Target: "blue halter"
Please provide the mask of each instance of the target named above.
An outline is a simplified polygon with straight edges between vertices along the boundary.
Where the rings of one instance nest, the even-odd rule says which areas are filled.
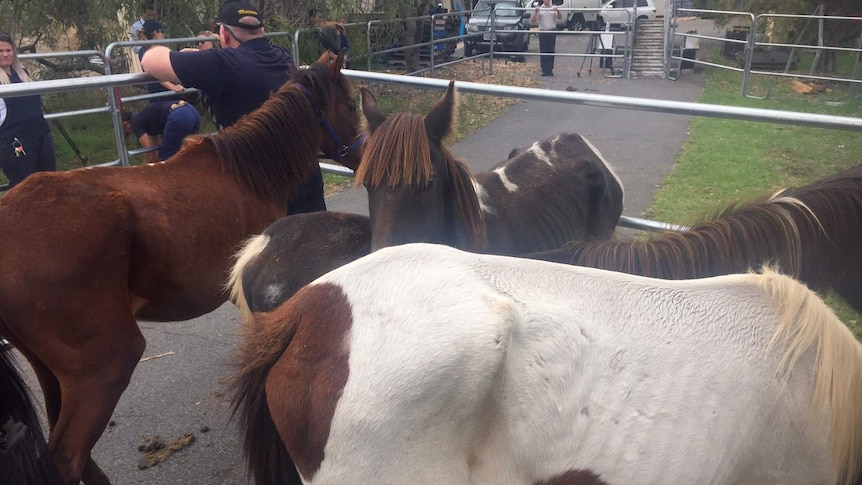
[[[336,153],[332,154],[323,153],[323,157],[337,161],[345,157],[352,152],[356,150],[361,146],[365,139],[365,134],[361,135],[354,143],[347,145],[341,142],[340,138],[325,117],[322,110],[312,101],[312,104],[318,117],[318,121],[326,130],[329,134],[332,140],[338,148]],[[300,83],[296,83],[302,92],[311,100],[313,99],[312,92],[306,87]]]

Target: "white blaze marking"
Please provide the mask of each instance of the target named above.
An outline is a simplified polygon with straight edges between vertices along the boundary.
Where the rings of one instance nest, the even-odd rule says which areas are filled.
[[[485,213],[493,214],[493,210],[484,202],[487,197],[487,193],[482,185],[477,182],[476,180],[471,178],[474,190],[476,193],[479,204],[480,210]]]
[[[495,169],[494,171],[499,177],[502,183],[506,189],[510,192],[515,192],[519,190],[519,187],[514,183],[509,180],[505,173],[505,166]]]

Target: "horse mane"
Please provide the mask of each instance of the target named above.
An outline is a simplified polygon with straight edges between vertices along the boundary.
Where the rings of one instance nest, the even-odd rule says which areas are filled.
[[[328,112],[333,89],[326,65],[314,64],[306,69],[298,69],[292,79],[272,94],[260,108],[244,116],[233,125],[214,135],[194,137],[190,143],[211,144],[226,170],[252,191],[272,200],[281,201],[296,193],[296,187],[304,181],[317,162],[317,156],[322,139],[315,112],[315,106],[322,112]],[[315,96],[312,101],[296,84],[305,85]]]
[[[434,176],[430,153],[430,141],[425,129],[424,118],[420,115],[412,113],[398,113],[386,119],[365,141],[361,164],[355,175],[356,185],[362,184],[375,189],[384,184],[390,187],[404,186],[411,187],[425,187],[432,181]]]
[[[448,171],[451,177],[452,191],[456,212],[456,219],[464,232],[472,250],[479,251],[486,249],[488,244],[484,216],[479,203],[479,199],[473,184],[473,179],[470,169],[466,163],[455,158],[444,148],[444,153],[447,157]]]
[[[804,285],[789,277],[781,275],[767,267],[762,270],[762,276],[756,280],[758,286],[773,299],[781,310],[781,320],[768,346],[768,350],[776,347],[779,343],[783,344],[778,373],[783,382],[787,381],[798,359],[814,345],[816,376],[814,398],[812,404],[812,414],[831,417],[833,483],[852,484],[856,479],[862,460],[862,401],[857,396],[862,387],[862,348],[848,328],[840,321],[826,304]]]
[[[712,219],[691,226],[689,230],[680,232],[666,231],[648,234],[642,240],[628,241],[573,241],[563,246],[560,251],[570,257],[568,263],[668,279],[689,279],[743,272],[767,262],[780,267],[783,271],[799,278],[803,249],[799,239],[802,230],[812,233],[821,231],[820,225],[809,209],[796,198],[769,198],[746,204],[737,202],[729,205]]]
[[[862,169],[856,168],[802,187],[784,190],[768,197],[730,204],[707,220],[681,232],[666,231],[649,234],[642,240],[631,241],[571,242],[557,250],[534,254],[530,257],[668,279],[688,279],[743,272],[766,263],[780,267],[781,271],[802,280],[815,290],[823,289],[844,278],[859,262],[850,258],[862,258],[858,242],[862,236]],[[852,218],[860,218],[860,222],[851,222]]]
[[[431,142],[426,129],[424,116],[412,113],[399,113],[388,118],[366,139],[361,164],[355,175],[355,183],[375,189],[383,185],[390,187],[426,187],[440,174],[435,174],[431,158]],[[451,183],[455,208],[455,218],[462,226],[470,245],[477,250],[487,247],[485,222],[473,184],[471,171],[465,162],[455,159],[444,145],[440,144],[440,148],[445,160]]]

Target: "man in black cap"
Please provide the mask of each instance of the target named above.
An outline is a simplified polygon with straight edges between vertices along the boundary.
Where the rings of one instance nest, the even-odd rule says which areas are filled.
[[[288,51],[281,47],[271,45],[264,35],[264,26],[257,9],[246,1],[230,0],[221,5],[217,18],[219,29],[218,35],[223,48],[197,51],[177,52],[163,46],[154,46],[147,51],[141,61],[143,69],[157,79],[178,82],[187,87],[195,87],[201,90],[218,125],[223,128],[232,125],[242,116],[260,107],[270,94],[289,80],[296,66]],[[300,194],[288,204],[289,214],[325,210],[322,175],[319,169],[313,172]]]

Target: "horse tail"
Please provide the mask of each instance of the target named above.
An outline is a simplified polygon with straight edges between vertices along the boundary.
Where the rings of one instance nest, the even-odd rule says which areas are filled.
[[[240,312],[242,322],[249,322],[252,318],[252,313],[244,292],[243,285],[243,275],[245,267],[261,253],[270,241],[270,237],[264,233],[247,239],[242,248],[235,255],[236,262],[231,270],[225,289],[230,292],[230,298],[238,308]]]
[[[0,415],[0,483],[9,485],[38,483],[43,484],[57,484],[62,482],[52,460],[44,437],[39,419],[30,397],[29,390],[22,378],[13,359],[11,350],[0,349]]]
[[[278,311],[271,313],[254,313],[244,328],[244,338],[235,363],[239,370],[230,382],[234,392],[232,417],[239,416],[239,424],[249,475],[257,485],[271,484],[301,484],[301,479],[279,434],[269,408],[266,393],[266,381],[272,368],[279,359],[293,338],[299,318],[283,318]]]
[[[789,277],[780,275],[764,267],[765,278],[760,278],[760,286],[779,302],[782,308],[781,321],[769,345],[770,349],[780,342],[785,343],[778,371],[786,382],[796,362],[807,350],[816,345],[816,370],[815,391],[811,411],[831,416],[833,483],[851,484],[858,479],[862,464],[862,398],[859,393],[862,388],[862,348],[848,328],[841,322],[824,302],[804,285]]]

